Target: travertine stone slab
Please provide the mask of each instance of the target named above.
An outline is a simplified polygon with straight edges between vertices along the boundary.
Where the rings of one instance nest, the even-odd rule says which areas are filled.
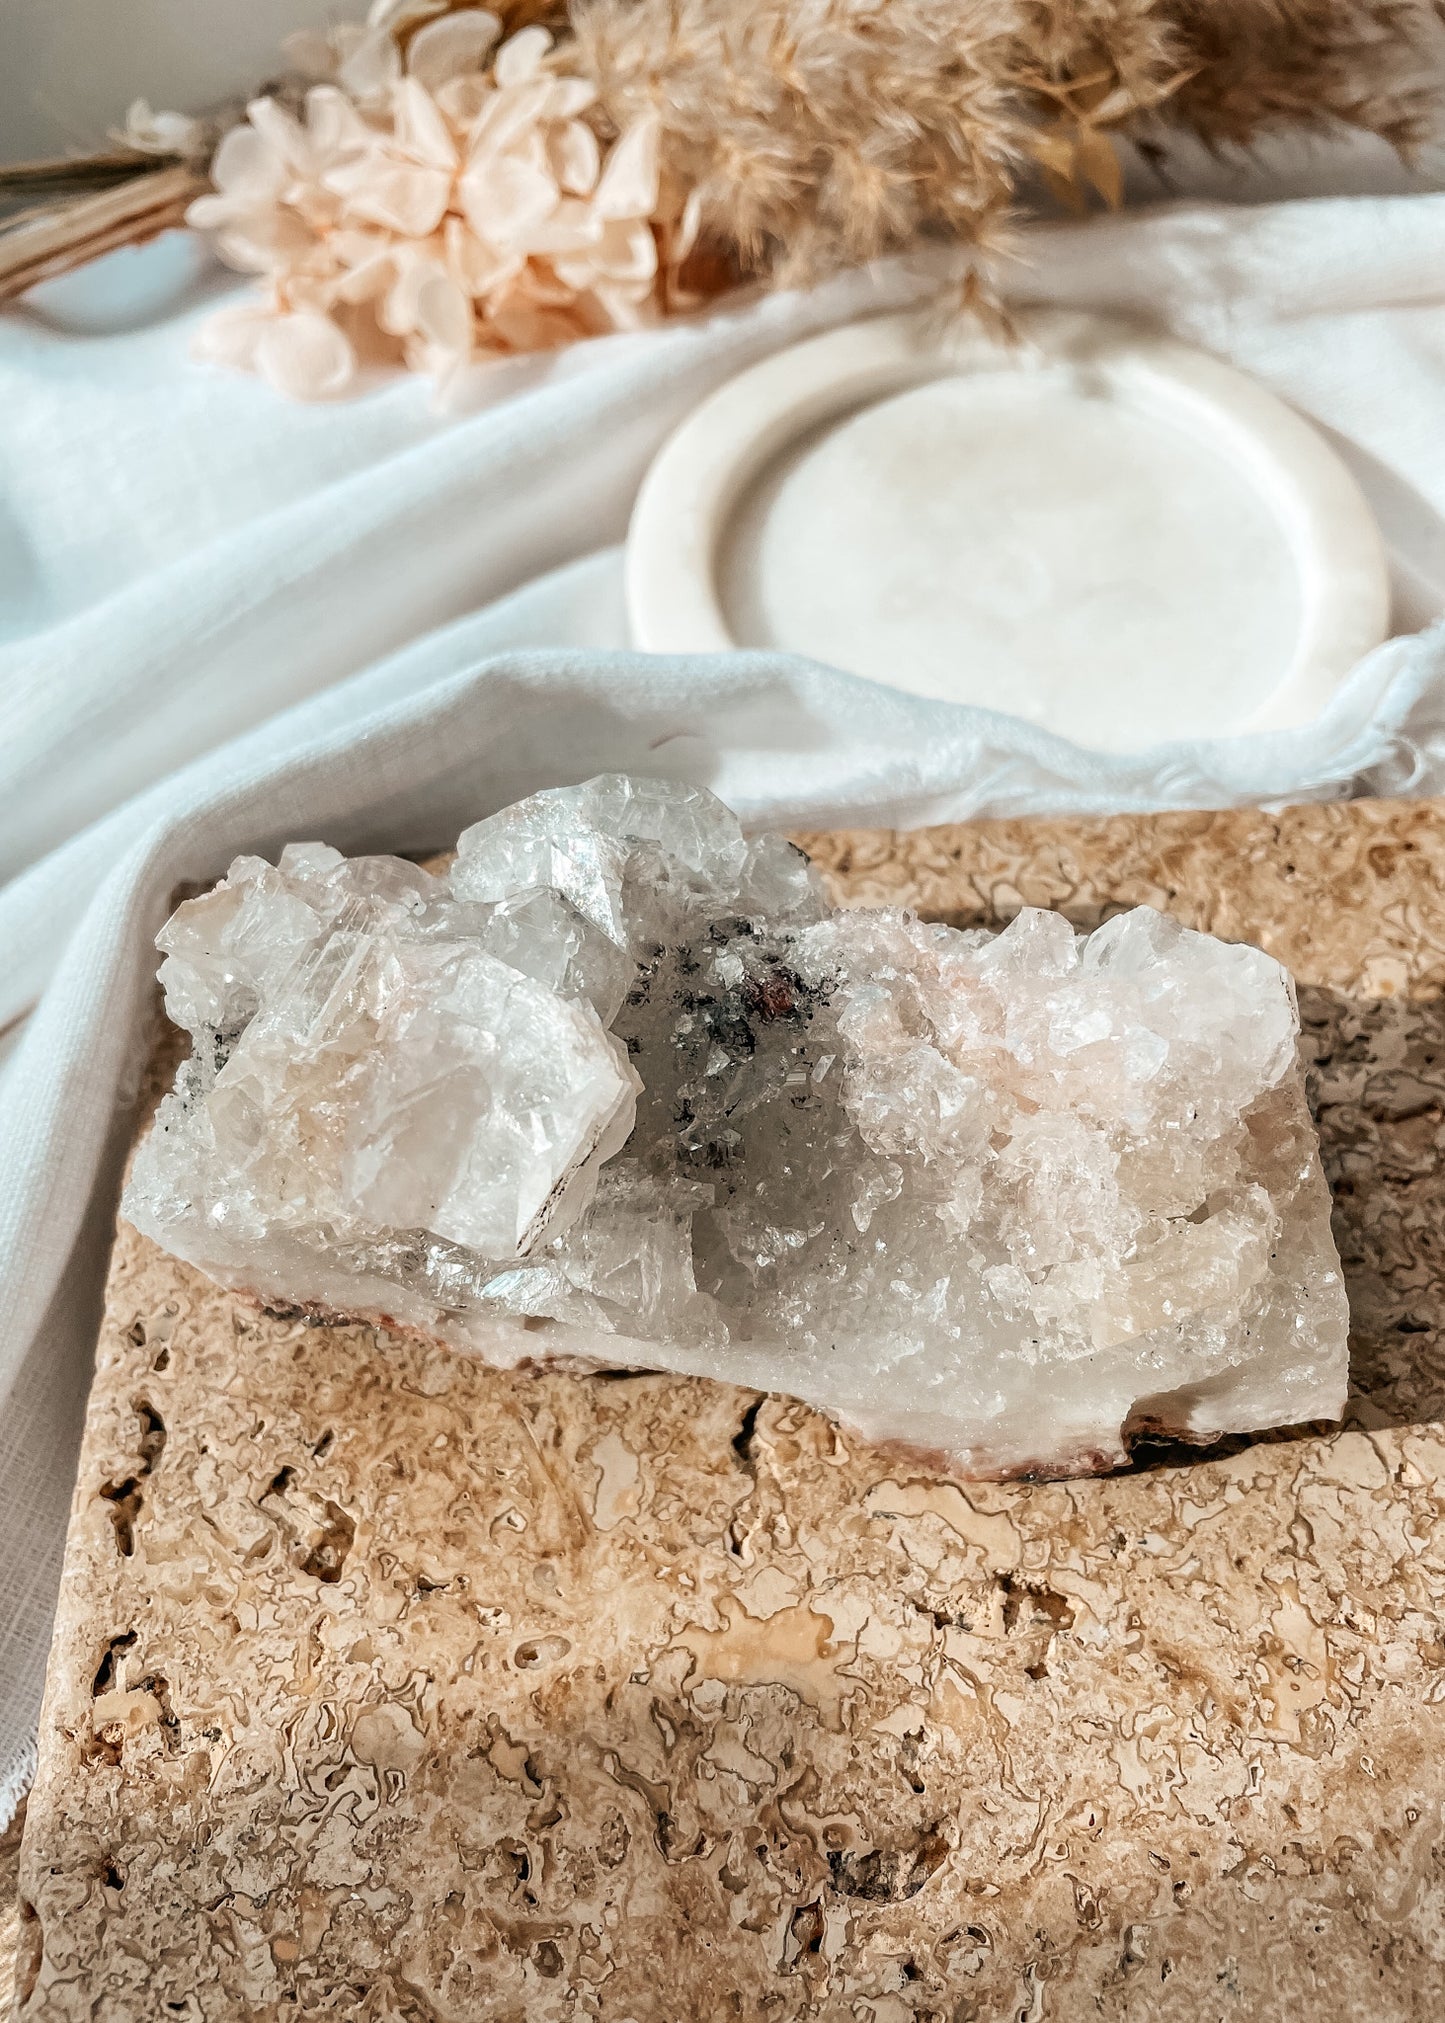
[[[607,2019],[1071,2019],[1437,2018],[1445,2004],[1445,1034],[1445,810],[1423,802],[1262,813],[1022,824],[808,839],[845,894],[980,922],[1045,903],[1084,925],[1140,900],[1271,951],[1295,971],[1353,1313],[1356,1396],[1346,1426],[1199,1456],[1155,1450],[1130,1474],[1065,1484],[963,1485],[870,1449],[801,1407],[692,1380],[491,1371],[434,1348],[251,1312],[122,1228],[112,1271],[22,1861],[21,2015],[33,2018]]]

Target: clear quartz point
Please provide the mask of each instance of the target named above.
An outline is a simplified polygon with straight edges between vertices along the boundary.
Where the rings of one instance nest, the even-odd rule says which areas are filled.
[[[447,873],[303,844],[271,864],[241,857],[216,889],[181,906],[160,935],[167,1008],[194,1045],[134,1162],[123,1210],[137,1227],[217,1280],[272,1304],[417,1330],[500,1363],[547,1359],[664,1369],[798,1395],[863,1432],[982,1474],[1103,1468],[1125,1458],[1127,1430],[1154,1428],[1195,1439],[1339,1415],[1346,1381],[1347,1308],[1297,1052],[1298,1017],[1290,978],[1266,953],[1190,931],[1143,907],[1078,936],[1061,916],[1028,908],[1000,935],[925,923],[900,910],[832,910],[803,855],[777,836],[749,841],[722,802],[694,786],[607,777],[534,796],[466,830]]]

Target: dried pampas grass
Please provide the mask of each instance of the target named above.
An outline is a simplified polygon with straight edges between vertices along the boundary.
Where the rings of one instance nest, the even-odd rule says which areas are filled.
[[[1183,78],[1177,36],[1156,0],[837,0],[780,0],[766,7],[741,8],[716,0],[584,0],[573,16],[582,67],[598,81],[601,104],[620,122],[653,105],[663,124],[663,160],[674,177],[700,193],[704,231],[731,248],[744,270],[793,279],[871,257],[929,230],[987,245],[1031,164],[1069,182],[1075,169],[1109,189],[1113,157],[1104,133],[1166,99]]]
[[[1188,74],[1170,105],[1171,118],[1215,147],[1247,148],[1269,135],[1292,130],[1320,135],[1342,128],[1376,134],[1407,157],[1441,131],[1441,104],[1445,89],[1445,7],[1440,0],[1169,0]]]
[[[1367,129],[1406,151],[1424,139],[1441,101],[1445,9],[1438,0],[951,0],[780,0],[744,7],[731,0],[582,0],[572,13],[581,70],[598,81],[601,103],[621,125],[653,107],[662,121],[664,166],[701,195],[704,230],[731,249],[743,269],[792,279],[871,257],[931,231],[990,245],[1023,180],[1036,171],[1056,194],[1076,203],[1089,188],[1116,201],[1121,181],[1109,134],[1150,140],[1173,124],[1215,147],[1247,147],[1285,129]]]

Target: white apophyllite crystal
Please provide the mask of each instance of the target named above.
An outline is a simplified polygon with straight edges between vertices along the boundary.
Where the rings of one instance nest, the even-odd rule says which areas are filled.
[[[1058,915],[1027,909],[1000,935],[924,923],[901,911],[831,911],[802,855],[778,837],[749,842],[724,806],[699,788],[607,777],[535,796],[465,832],[449,873],[296,845],[274,866],[245,857],[215,891],[181,906],[160,937],[168,1009],[195,1044],[135,1161],[124,1210],[138,1227],[221,1282],[283,1305],[416,1328],[501,1363],[555,1357],[703,1375],[804,1397],[861,1430],[987,1473],[1107,1466],[1126,1454],[1125,1429],[1158,1428],[1196,1439],[1339,1414],[1345,1393],[1347,1308],[1296,1050],[1297,1016],[1289,978],[1267,954],[1186,930],[1142,907],[1080,937]]]

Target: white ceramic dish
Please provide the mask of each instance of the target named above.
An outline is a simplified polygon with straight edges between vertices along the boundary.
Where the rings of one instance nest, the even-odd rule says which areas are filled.
[[[634,643],[650,651],[785,649],[924,695],[1005,710],[1101,750],[1138,750],[1160,741],[1290,727],[1315,717],[1353,665],[1387,635],[1389,581],[1380,537],[1357,484],[1320,434],[1261,386],[1213,357],[1108,318],[1046,311],[1022,320],[1020,344],[1004,345],[977,333],[941,338],[930,321],[910,313],[853,324],[795,346],[742,373],[700,405],[659,452],[637,500],[627,545],[627,594]]]

